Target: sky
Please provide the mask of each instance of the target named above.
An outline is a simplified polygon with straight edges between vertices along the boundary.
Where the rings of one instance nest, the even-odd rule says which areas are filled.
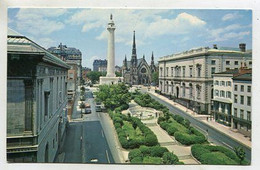
[[[78,49],[82,52],[82,66],[92,68],[94,59],[106,59],[107,47],[107,32],[106,27],[111,14],[113,14],[113,19],[116,27],[115,34],[115,64],[121,66],[126,54],[128,61],[131,57],[132,48],[133,30],[136,34],[137,57],[140,58],[145,55],[146,60],[149,64],[153,51],[156,62],[160,57],[200,47],[208,47],[212,48],[213,44],[217,44],[218,47],[238,47],[239,43],[246,43],[248,49],[252,49],[252,14],[251,10],[220,10],[164,9],[98,9],[64,8],[8,8],[8,27],[16,31],[34,41],[38,44],[46,48],[53,46],[57,46],[61,43],[70,47],[74,47]]]

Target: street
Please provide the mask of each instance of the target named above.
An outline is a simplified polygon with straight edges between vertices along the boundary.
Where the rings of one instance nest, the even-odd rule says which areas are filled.
[[[250,161],[251,159],[251,149],[245,146],[241,145],[242,144],[238,142],[232,138],[222,133],[206,124],[187,114],[183,111],[171,105],[159,98],[149,93],[152,98],[153,98],[162,104],[168,107],[171,113],[174,113],[180,115],[189,120],[194,127],[195,127],[199,130],[207,131],[208,135],[208,139],[210,142],[215,144],[224,146],[229,148],[232,149],[236,147],[241,146],[244,150],[246,154],[246,159]],[[142,92],[144,93],[147,92],[146,89],[142,88],[141,91]]]
[[[69,123],[67,131],[67,135],[64,148],[65,158],[64,162],[73,163],[113,163],[115,162],[110,150],[108,143],[106,139],[106,135],[104,132],[100,122],[100,113],[96,112],[95,107],[95,102],[91,91],[86,91],[85,95],[87,103],[91,104],[91,114],[84,114],[81,120],[81,113],[77,111],[75,106],[72,116],[73,121]],[[78,101],[78,98],[75,100]]]

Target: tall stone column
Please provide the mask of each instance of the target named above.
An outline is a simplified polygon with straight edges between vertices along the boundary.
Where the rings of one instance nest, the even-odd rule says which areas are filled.
[[[112,16],[112,14],[111,13],[110,19],[107,26],[108,34],[108,42],[107,57],[108,61],[107,66],[107,73],[106,77],[116,77],[115,74],[115,47],[114,36],[115,26]]]

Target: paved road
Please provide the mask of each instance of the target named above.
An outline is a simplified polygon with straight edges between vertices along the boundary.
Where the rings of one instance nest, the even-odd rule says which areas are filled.
[[[206,124],[187,114],[183,111],[169,104],[156,96],[153,95],[149,93],[152,98],[153,98],[162,104],[168,107],[171,112],[177,114],[178,114],[189,120],[193,126],[197,127],[200,131],[201,128],[203,131],[208,131],[208,140],[213,143],[219,145],[225,146],[231,148],[231,149],[236,147],[239,146],[243,147],[243,148],[245,151],[246,155],[246,159],[250,161],[251,159],[251,149],[243,145],[232,138],[222,133]],[[146,92],[146,90],[142,88],[141,91],[142,92]]]
[[[75,163],[113,163],[115,162],[113,158],[104,132],[100,122],[100,115],[95,110],[95,103],[92,92],[87,91],[85,97],[86,95],[86,100],[91,106],[91,110],[92,110],[91,114],[83,114],[83,120],[78,119],[77,121],[70,123],[67,130],[67,135],[64,150],[65,154],[65,158],[64,162]],[[73,113],[75,118],[80,118],[80,113]]]

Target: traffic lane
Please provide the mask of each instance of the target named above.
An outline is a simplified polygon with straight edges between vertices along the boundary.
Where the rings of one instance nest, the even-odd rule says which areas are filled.
[[[151,94],[152,98],[156,99],[156,100],[165,105],[172,111],[186,118],[190,121],[192,125],[195,125],[201,128],[206,131],[208,131],[209,141],[219,145],[225,146],[230,148],[231,149],[239,146],[243,148],[246,154],[246,159],[250,161],[251,159],[251,149],[245,146],[240,144],[240,143],[228,136],[222,133],[206,124],[187,114],[183,111],[175,107],[174,107],[161,99]]]
[[[82,124],[78,122],[76,123],[73,122],[68,125],[66,137],[65,144],[63,148],[64,148],[65,156],[64,162],[67,163],[82,163],[82,155],[81,140]]]
[[[84,124],[84,137],[83,141],[84,141],[83,145],[85,148],[84,162],[88,163],[92,163],[91,159],[92,160],[98,159],[96,160],[98,161],[94,163],[114,163],[114,159],[113,158],[104,134],[103,130],[99,121],[89,121],[85,123]]]

